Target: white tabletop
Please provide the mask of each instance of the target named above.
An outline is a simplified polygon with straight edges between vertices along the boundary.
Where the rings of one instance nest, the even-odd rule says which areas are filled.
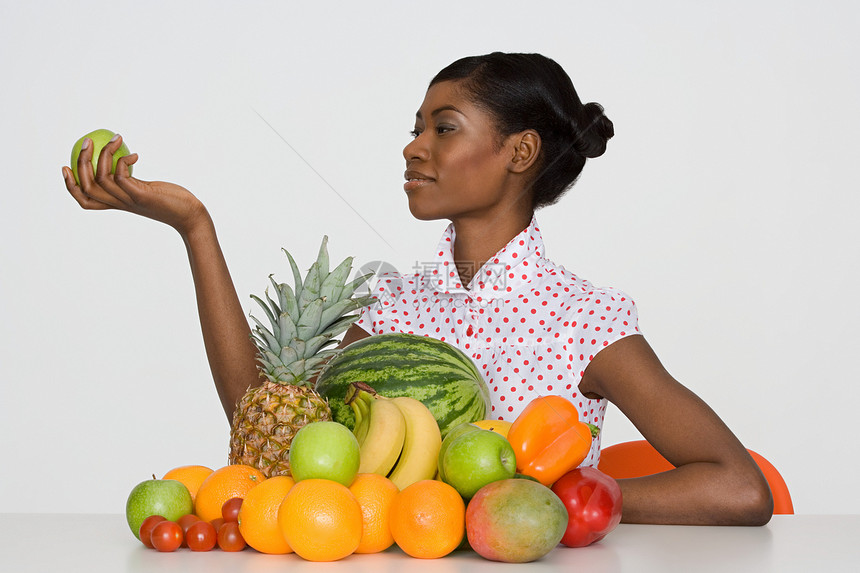
[[[586,548],[573,549],[560,546],[538,561],[528,564],[505,564],[504,572],[551,570],[584,571],[591,573],[630,571],[638,573],[675,571],[728,572],[860,571],[860,515],[796,516],[775,516],[767,526],[754,528],[621,525],[602,541]],[[122,515],[34,514],[0,514],[0,564],[3,571],[26,572],[73,572],[102,573],[158,571],[169,572],[241,573],[245,571],[263,573],[270,571],[298,573],[340,571],[354,573],[446,573],[499,571],[500,564],[482,559],[472,551],[459,551],[438,560],[411,559],[395,547],[381,554],[351,556],[335,563],[313,563],[305,561],[293,554],[276,556],[260,554],[249,548],[236,554],[216,550],[204,554],[181,549],[173,553],[160,553],[146,548],[133,537]]]

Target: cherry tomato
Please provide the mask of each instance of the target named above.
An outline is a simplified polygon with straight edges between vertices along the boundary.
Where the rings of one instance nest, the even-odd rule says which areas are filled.
[[[222,516],[225,522],[238,522],[238,515],[243,499],[238,497],[234,497],[226,501],[222,506]]]
[[[241,551],[246,547],[246,543],[239,530],[238,522],[226,522],[218,529],[217,536],[217,543],[221,550],[230,552]]]
[[[217,540],[217,534],[215,529],[211,523],[200,520],[191,525],[186,532],[185,538],[187,546],[193,551],[209,551],[215,547]]]
[[[139,530],[139,537],[141,542],[147,547],[151,549],[153,548],[151,540],[151,533],[156,524],[166,520],[163,516],[157,515],[153,515],[146,518],[142,523]]]
[[[216,532],[218,531],[225,521],[223,518],[219,517],[210,521],[210,522],[213,526],[215,528]]]
[[[176,521],[182,529],[183,535],[187,537],[187,532],[190,526],[196,522],[200,521],[200,518],[193,514],[186,514],[181,517]],[[181,546],[183,547],[187,546],[187,540],[184,536]]]
[[[166,520],[156,524],[152,531],[151,540],[153,547],[160,552],[171,552],[180,547],[183,539],[183,534],[181,526],[175,522]]]

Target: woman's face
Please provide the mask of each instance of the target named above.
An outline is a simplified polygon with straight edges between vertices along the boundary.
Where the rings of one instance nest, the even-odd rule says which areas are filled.
[[[490,115],[477,107],[464,96],[457,82],[444,81],[430,87],[416,116],[414,138],[403,150],[406,166],[404,189],[407,193],[410,211],[419,220],[474,218],[490,216],[507,204],[505,197],[511,193],[512,182],[508,168],[512,153],[506,144],[499,146],[499,137]]]

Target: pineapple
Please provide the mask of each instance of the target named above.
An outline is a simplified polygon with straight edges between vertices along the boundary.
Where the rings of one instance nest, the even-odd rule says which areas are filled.
[[[270,297],[266,288],[266,302],[256,296],[251,296],[264,310],[271,324],[271,330],[251,315],[256,325],[252,337],[258,349],[261,376],[266,379],[261,386],[250,388],[239,401],[234,412],[231,429],[229,463],[257,466],[267,477],[290,474],[288,453],[292,439],[300,428],[311,422],[331,419],[331,411],[326,401],[313,390],[314,379],[326,361],[337,353],[337,349],[326,348],[337,342],[334,337],[342,333],[358,318],[357,314],[347,314],[373,302],[372,296],[353,298],[354,291],[372,275],[366,275],[346,284],[353,258],[347,258],[330,272],[326,238],[324,236],[317,260],[310,268],[303,282],[293,257],[285,250],[294,275],[295,291],[287,284],[279,284],[269,275],[277,295],[277,302]]]

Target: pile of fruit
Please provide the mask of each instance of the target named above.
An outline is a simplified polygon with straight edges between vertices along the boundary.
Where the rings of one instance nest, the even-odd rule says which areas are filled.
[[[128,525],[146,547],[172,552],[184,546],[193,551],[254,549],[269,554],[293,553],[309,561],[333,561],[355,553],[377,553],[396,544],[404,553],[417,558],[440,558],[459,548],[470,548],[487,559],[508,562],[527,562],[541,558],[560,543],[573,547],[587,545],[602,538],[620,522],[620,490],[614,480],[592,468],[576,468],[590,448],[591,432],[572,449],[569,434],[560,446],[558,429],[572,426],[561,397],[537,398],[514,423],[486,420],[458,425],[442,441],[439,427],[428,408],[414,398],[380,396],[369,386],[352,383],[347,401],[355,410],[357,422],[353,430],[335,421],[310,422],[299,430],[292,441],[289,456],[292,475],[266,477],[259,469],[238,463],[214,470],[200,466],[184,466],[134,487],[127,504]]]
[[[316,261],[303,279],[288,252],[295,286],[273,282],[274,294],[255,298],[267,316],[268,326],[255,319],[254,336],[264,383],[247,391],[235,408],[231,429],[229,465],[213,471],[200,466],[185,466],[134,487],[126,506],[129,526],[145,545],[171,552],[184,544],[192,550],[241,550],[246,544],[261,553],[294,553],[310,561],[333,561],[352,554],[381,552],[395,544],[413,558],[438,558],[467,545],[486,559],[509,562],[529,562],[540,558],[560,544],[582,547],[603,537],[620,522],[621,492],[616,482],[592,468],[576,469],[590,450],[594,428],[580,421],[574,404],[559,396],[536,398],[512,424],[488,420],[489,390],[470,358],[454,346],[429,338],[406,334],[378,335],[358,341],[341,351],[328,348],[357,318],[353,311],[372,302],[369,297],[352,297],[367,276],[348,282],[351,258],[330,270],[325,238]]]

